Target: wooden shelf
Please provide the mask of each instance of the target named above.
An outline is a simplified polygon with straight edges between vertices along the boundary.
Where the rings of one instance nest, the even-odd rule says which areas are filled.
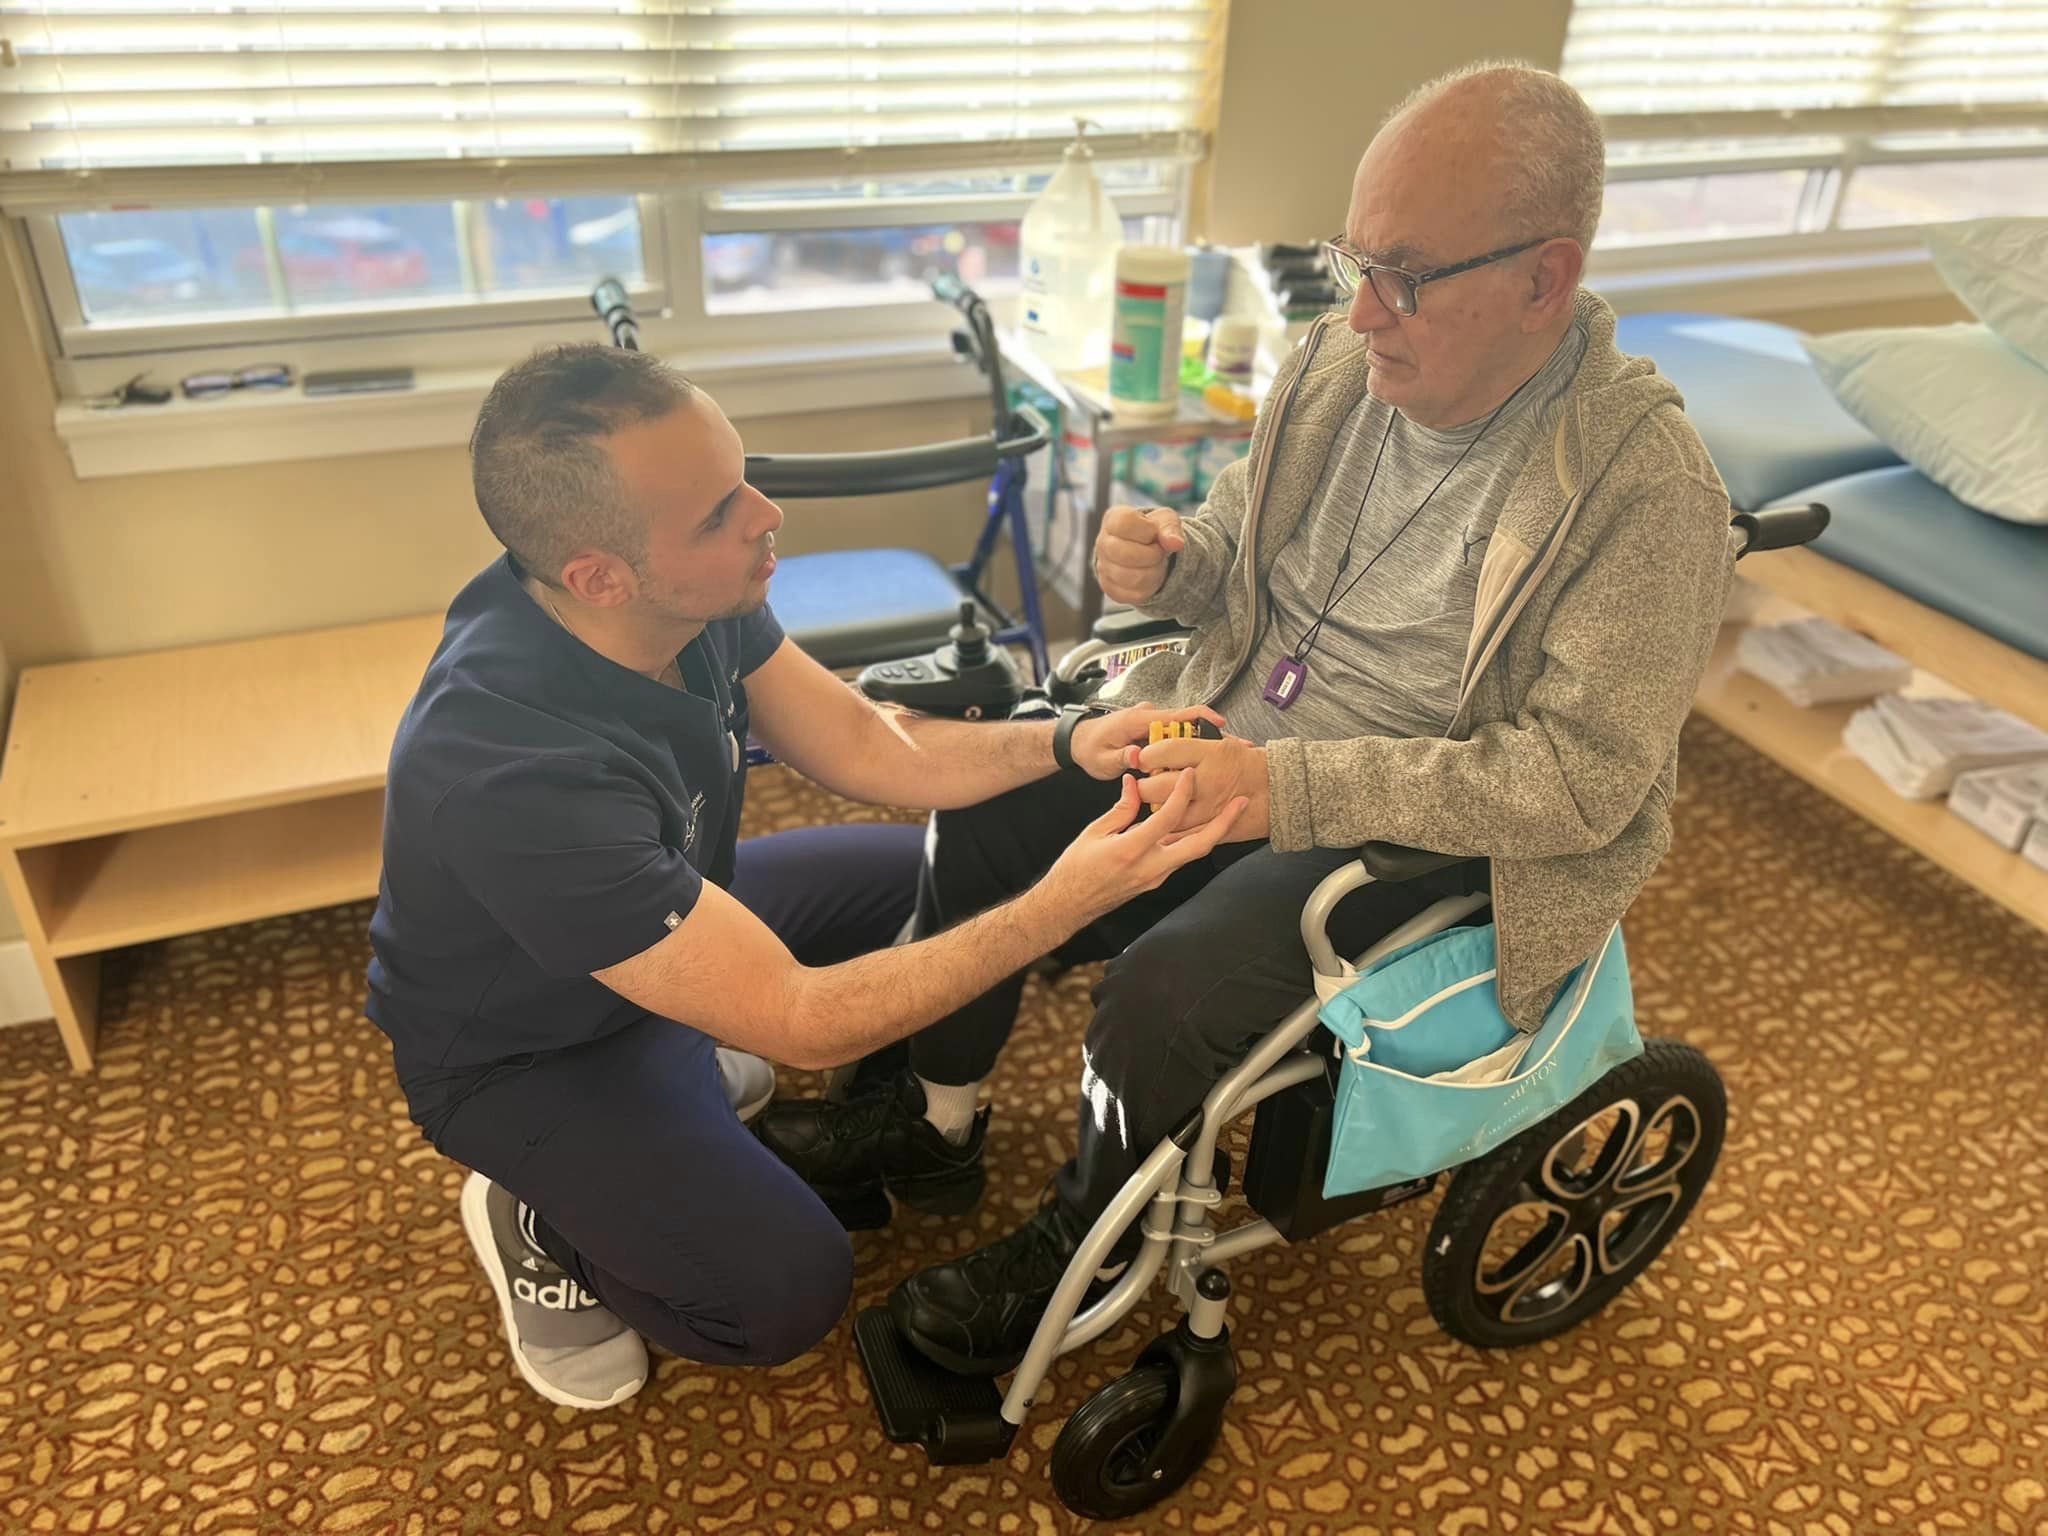
[[[2036,926],[2048,931],[2048,873],[1999,845],[1949,812],[1942,801],[1911,801],[1896,794],[1842,744],[1842,730],[1857,705],[1845,704],[1801,708],[1735,665],[1735,647],[1742,625],[1724,626],[1696,702],[1701,713],[1748,744],[1855,811],[1926,858],[1980,890]]]
[[[28,669],[20,677],[0,785],[0,847],[79,839],[382,787],[396,726],[438,641],[443,620],[435,615],[316,632]]]
[[[375,896],[378,889],[383,791],[379,789],[19,851],[35,886],[51,955],[69,957]]]
[[[1933,610],[1855,570],[1835,562],[1809,547],[1775,551],[1739,567],[1744,579],[1804,612],[1818,615],[1873,640],[1969,696],[1983,700],[2048,730],[2048,660],[2027,654],[1945,614]]]
[[[0,776],[0,885],[18,910],[71,1062],[81,1072],[93,1065],[101,953],[115,948],[374,896],[380,875],[383,790],[395,730],[443,630],[440,614],[365,625],[29,669],[20,678]]]

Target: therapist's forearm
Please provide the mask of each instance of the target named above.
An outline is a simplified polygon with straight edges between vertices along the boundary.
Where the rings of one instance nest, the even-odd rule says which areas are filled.
[[[1099,913],[1063,906],[1060,895],[1043,882],[1018,897],[918,943],[894,946],[827,967],[799,969],[793,981],[783,1016],[786,1039],[776,1057],[800,1069],[821,1070],[856,1061],[937,1021],[1058,946]]]
[[[864,802],[930,810],[947,810],[973,805],[1051,774],[1056,768],[1052,753],[1053,721],[985,722],[959,721],[878,708],[863,748],[833,774],[840,792]]]

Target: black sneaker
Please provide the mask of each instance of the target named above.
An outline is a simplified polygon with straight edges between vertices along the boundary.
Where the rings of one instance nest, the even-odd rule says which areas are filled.
[[[888,1307],[901,1334],[923,1355],[949,1370],[965,1375],[990,1376],[1013,1370],[1021,1360],[1051,1298],[1085,1234],[1054,1199],[1047,1199],[1038,1212],[1015,1232],[956,1261],[929,1267],[910,1276],[890,1294]],[[1114,1281],[1110,1274],[1093,1281],[1082,1305],[1092,1302]]]
[[[943,1216],[963,1215],[978,1202],[985,1184],[983,1157],[989,1111],[978,1111],[966,1142],[955,1147],[924,1116],[924,1094],[914,1074],[904,1071],[844,1101],[796,1100],[775,1104],[754,1123],[755,1133],[778,1158],[805,1180],[850,1231],[886,1227],[892,1215],[889,1194],[920,1211]]]

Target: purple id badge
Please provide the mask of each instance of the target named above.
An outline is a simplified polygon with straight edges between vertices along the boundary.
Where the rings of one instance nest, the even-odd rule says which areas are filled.
[[[1289,655],[1283,655],[1270,672],[1262,692],[1262,697],[1281,711],[1289,708],[1298,698],[1304,684],[1307,671],[1306,663]]]

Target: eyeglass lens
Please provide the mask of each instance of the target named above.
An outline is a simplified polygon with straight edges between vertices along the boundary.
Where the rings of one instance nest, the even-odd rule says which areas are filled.
[[[1376,297],[1388,308],[1403,316],[1411,316],[1415,313],[1416,295],[1412,281],[1402,274],[1386,268],[1374,267],[1370,269],[1370,277]]]
[[[1375,296],[1381,304],[1403,316],[1415,314],[1416,295],[1413,285],[1404,275],[1392,270],[1375,266],[1369,267],[1354,254],[1333,244],[1326,247],[1335,286],[1342,297],[1349,298],[1355,295],[1361,282],[1369,277]]]

